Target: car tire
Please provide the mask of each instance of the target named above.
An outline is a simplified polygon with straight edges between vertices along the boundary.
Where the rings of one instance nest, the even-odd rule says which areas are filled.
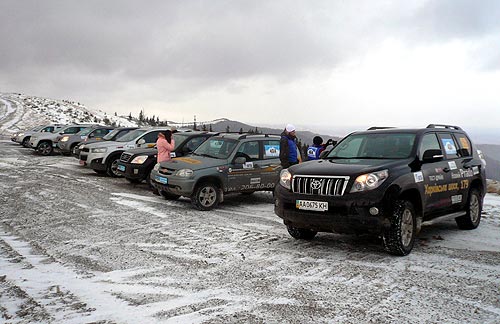
[[[287,226],[288,233],[294,238],[296,239],[307,240],[311,240],[316,236],[317,232],[309,229],[298,228],[291,226]]]
[[[210,210],[216,207],[220,200],[220,195],[218,186],[210,182],[206,182],[197,186],[194,192],[191,197],[191,202],[194,207],[199,210],[205,211]]]
[[[25,137],[22,142],[21,145],[24,147],[28,148],[29,146],[30,137]]]
[[[159,191],[159,192],[161,195],[162,196],[167,200],[176,200],[180,198],[180,195],[177,195],[169,193],[163,190]]]
[[[42,155],[44,156],[48,156],[52,154],[53,150],[52,143],[50,142],[45,141],[40,143],[39,143],[37,147],[37,152]]]
[[[470,230],[474,229],[478,227],[481,219],[482,206],[481,195],[479,189],[473,188],[469,193],[468,200],[466,206],[466,215],[455,218],[458,228],[465,230]]]
[[[115,155],[110,158],[106,164],[106,173],[111,177],[112,177],[118,178],[123,177],[120,173],[119,174],[117,168],[119,160],[120,160],[120,155]]]
[[[413,205],[410,201],[403,200],[399,200],[394,203],[391,217],[390,218],[390,226],[383,234],[383,241],[385,250],[391,254],[401,256],[409,254],[413,248],[417,232],[416,222],[416,214]]]

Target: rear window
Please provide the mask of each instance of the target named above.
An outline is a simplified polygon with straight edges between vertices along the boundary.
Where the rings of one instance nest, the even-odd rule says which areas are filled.
[[[459,135],[455,135],[458,141],[459,152],[458,152],[460,156],[464,157],[471,156],[472,154],[471,144],[468,138],[463,134],[457,134]]]

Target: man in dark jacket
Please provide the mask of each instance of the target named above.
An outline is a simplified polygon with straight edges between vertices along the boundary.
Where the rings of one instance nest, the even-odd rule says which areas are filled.
[[[296,141],[295,131],[295,127],[291,124],[287,124],[285,130],[281,133],[280,148],[280,158],[281,164],[283,168],[287,168],[291,166],[299,163],[299,159]]]

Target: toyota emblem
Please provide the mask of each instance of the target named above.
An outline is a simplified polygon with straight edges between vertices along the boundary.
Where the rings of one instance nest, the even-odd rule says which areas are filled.
[[[321,181],[316,179],[313,179],[311,182],[311,189],[316,190],[320,189],[321,187]]]

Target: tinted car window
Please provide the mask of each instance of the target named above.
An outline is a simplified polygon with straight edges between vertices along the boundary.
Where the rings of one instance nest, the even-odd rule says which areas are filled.
[[[458,141],[459,148],[459,152],[460,156],[464,157],[467,156],[471,156],[471,144],[468,138],[463,134],[457,134],[455,135]]]
[[[153,131],[143,136],[142,139],[144,139],[146,143],[154,143],[156,142],[158,138],[158,133],[159,135],[160,131]]]
[[[132,131],[118,138],[117,141],[122,142],[128,142],[133,140],[146,132],[146,130],[142,129],[143,130],[139,129]]]
[[[259,142],[257,141],[250,141],[241,144],[237,152],[242,153],[246,155],[252,160],[258,160],[259,158]]]
[[[196,149],[194,153],[200,155],[206,155],[211,156],[216,158],[220,158],[227,159],[234,149],[237,143],[237,141],[231,139],[221,138],[210,138],[203,143]]]
[[[368,133],[364,134],[356,134],[350,135],[332,150],[328,156],[330,158],[383,159],[389,159],[408,158],[413,149],[415,141],[415,134],[405,133],[371,133],[373,134]]]
[[[81,127],[70,127],[65,129],[61,132],[64,134],[74,134],[78,133],[81,129],[84,129]]]
[[[194,151],[199,145],[205,141],[206,137],[195,137],[191,139],[185,144],[185,147],[191,151]]]
[[[425,134],[422,139],[420,149],[420,158],[422,158],[425,151],[430,150],[440,150],[441,148],[437,137],[435,133],[431,133],[429,134]]]

